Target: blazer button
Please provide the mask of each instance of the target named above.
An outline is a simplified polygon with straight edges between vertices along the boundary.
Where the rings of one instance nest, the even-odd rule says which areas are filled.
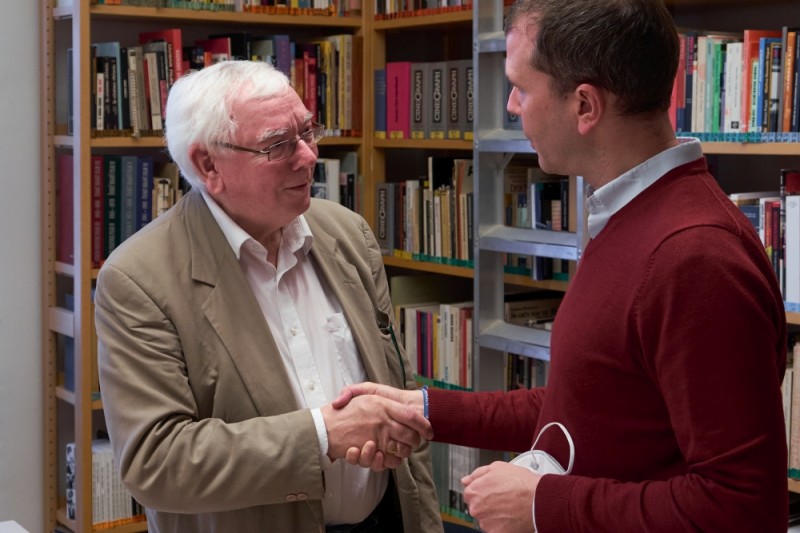
[[[288,494],[286,497],[286,501],[290,502],[294,502],[298,500],[298,496],[295,494]]]
[[[299,493],[296,495],[298,501],[304,501],[308,499],[308,495],[305,493]]]

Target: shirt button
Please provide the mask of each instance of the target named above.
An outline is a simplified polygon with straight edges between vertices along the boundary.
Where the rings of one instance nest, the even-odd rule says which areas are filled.
[[[308,499],[308,495],[304,493],[298,493],[297,496],[297,501],[304,501]]]
[[[295,494],[288,494],[285,499],[289,502],[294,502],[298,500],[298,496]]]
[[[310,390],[314,390],[315,388],[315,383],[312,381],[308,381],[307,384],[307,388]]]
[[[296,336],[297,332],[296,328],[292,328],[290,329],[290,333],[292,336]]]

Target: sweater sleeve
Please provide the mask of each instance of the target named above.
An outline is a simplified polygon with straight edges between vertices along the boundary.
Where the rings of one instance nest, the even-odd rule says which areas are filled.
[[[641,348],[641,365],[662,395],[684,468],[661,479],[632,482],[574,476],[544,476],[535,495],[536,521],[540,533],[582,531],[638,531],[661,532],[688,531],[785,531],[787,520],[786,447],[780,388],[785,360],[785,328],[780,296],[763,252],[741,244],[740,236],[722,229],[686,230],[669,238],[652,255],[645,280],[639,289],[633,323]]]
[[[429,389],[429,411],[435,441],[493,450],[520,452],[529,450],[532,444],[545,389],[521,389],[508,392],[485,392],[475,393],[434,389]]]

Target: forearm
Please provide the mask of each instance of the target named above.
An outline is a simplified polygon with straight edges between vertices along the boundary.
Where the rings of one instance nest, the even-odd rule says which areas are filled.
[[[532,443],[542,401],[544,397],[544,389],[520,390],[509,392],[486,392],[478,393],[429,389],[429,413],[435,441],[493,450],[514,451],[528,451]]]

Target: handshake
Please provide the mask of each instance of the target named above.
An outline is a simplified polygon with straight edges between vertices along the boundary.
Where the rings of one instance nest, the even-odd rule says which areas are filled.
[[[433,438],[433,429],[424,415],[423,394],[418,390],[403,390],[368,382],[344,387],[336,400],[322,408],[322,415],[326,426],[329,444],[328,455],[332,461],[343,457],[351,464],[370,468],[375,471],[381,471],[387,468],[395,468],[419,446],[423,439],[429,440]]]

